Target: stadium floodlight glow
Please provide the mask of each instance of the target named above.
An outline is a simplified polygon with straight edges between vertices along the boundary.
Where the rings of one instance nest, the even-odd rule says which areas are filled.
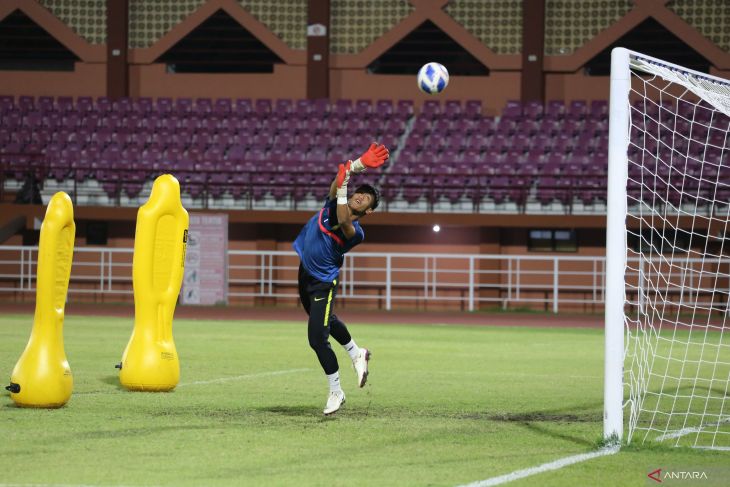
[[[624,423],[626,427],[625,442],[655,441],[709,449],[730,450],[730,185],[730,82],[622,48],[612,50],[610,108],[606,259],[604,417],[604,437],[607,442],[623,440]]]

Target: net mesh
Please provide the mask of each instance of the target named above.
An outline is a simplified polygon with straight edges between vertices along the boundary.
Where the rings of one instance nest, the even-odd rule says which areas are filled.
[[[730,152],[729,145],[730,83],[631,55],[630,130],[628,154],[627,217],[627,267],[626,272],[624,385],[628,418],[628,442],[661,441],[676,445],[730,450],[730,247],[727,230],[730,217]]]

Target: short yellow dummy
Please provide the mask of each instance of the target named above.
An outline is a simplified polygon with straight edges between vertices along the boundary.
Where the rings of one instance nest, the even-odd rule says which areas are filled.
[[[36,303],[33,327],[29,341],[11,375],[11,383],[6,389],[10,391],[11,399],[20,407],[55,408],[61,407],[69,401],[73,387],[73,378],[64,349],[63,330],[64,314],[74,248],[75,226],[71,199],[65,192],[58,192],[52,198],[48,205],[41,229],[37,265]]]
[[[179,381],[180,371],[177,353],[172,334],[172,323],[176,302],[182,283],[189,220],[188,212],[182,207],[179,182],[172,175],[162,175],[155,180],[150,199],[138,210],[133,261],[133,281],[135,305],[135,323],[131,338],[123,354],[120,373],[120,382],[126,389],[141,391],[168,391],[174,389]]]

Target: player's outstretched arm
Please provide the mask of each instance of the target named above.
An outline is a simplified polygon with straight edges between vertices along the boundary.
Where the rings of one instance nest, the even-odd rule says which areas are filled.
[[[337,187],[338,189],[337,182],[337,177],[335,177],[332,182],[330,188],[328,198],[331,200],[336,198],[337,194]]]
[[[334,182],[336,186],[337,207],[336,207],[338,223],[344,234],[347,239],[352,238],[356,232],[348,205],[348,191],[347,186],[351,171],[351,160],[346,163],[338,166],[338,174]]]
[[[340,172],[338,167],[338,174],[333,180],[330,187],[329,194],[329,199],[331,200],[336,198],[338,194],[338,189],[340,185],[339,180]],[[347,163],[338,165],[341,166],[345,166],[345,170],[347,171],[347,181],[345,182],[345,186],[349,182],[349,178],[351,174],[351,170],[350,167],[353,161],[347,161]]]
[[[361,173],[368,168],[372,168],[374,169],[382,166],[389,157],[389,151],[384,145],[373,142],[365,153],[363,154],[351,164],[351,172],[355,174]]]

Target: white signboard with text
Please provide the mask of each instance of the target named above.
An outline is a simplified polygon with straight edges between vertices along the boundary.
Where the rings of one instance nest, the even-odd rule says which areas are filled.
[[[181,304],[211,305],[227,303],[228,273],[227,251],[228,241],[228,214],[218,214],[191,213],[188,234],[184,276],[181,297]]]

